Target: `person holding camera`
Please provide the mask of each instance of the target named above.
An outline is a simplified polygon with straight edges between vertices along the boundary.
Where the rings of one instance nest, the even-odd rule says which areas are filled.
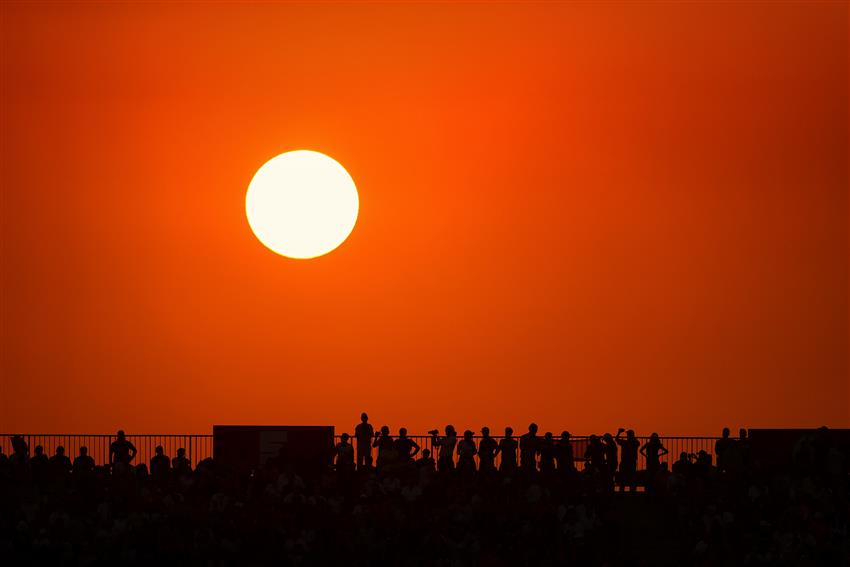
[[[372,446],[378,449],[377,462],[377,468],[382,469],[393,461],[395,452],[394,445],[394,441],[390,434],[390,430],[388,426],[385,425],[381,427],[380,436],[376,436]]]
[[[445,427],[445,436],[440,437],[437,428],[428,432],[432,437],[432,446],[439,449],[437,464],[440,471],[449,471],[454,470],[454,453],[457,442],[457,434],[455,428],[450,424]]]

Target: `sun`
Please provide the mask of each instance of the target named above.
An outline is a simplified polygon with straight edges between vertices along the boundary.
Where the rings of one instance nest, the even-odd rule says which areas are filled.
[[[322,153],[306,150],[298,150],[284,153],[272,158],[260,167],[249,184],[246,195],[246,213],[249,225],[260,242],[273,251],[289,258],[304,259],[313,258],[329,253],[345,241],[353,229],[359,213],[358,192],[350,175],[337,161]]]

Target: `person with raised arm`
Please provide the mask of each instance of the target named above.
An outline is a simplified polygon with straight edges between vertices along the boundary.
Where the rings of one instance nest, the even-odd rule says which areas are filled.
[[[640,442],[636,439],[634,430],[630,429],[627,432],[624,428],[620,427],[615,438],[616,443],[620,446],[621,452],[621,456],[619,468],[619,478],[620,490],[623,491],[627,485],[630,491],[635,491],[637,487],[637,464]],[[624,431],[626,432],[626,439],[620,437]]]

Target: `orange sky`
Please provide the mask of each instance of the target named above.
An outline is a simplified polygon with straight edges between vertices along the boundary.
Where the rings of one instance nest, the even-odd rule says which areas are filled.
[[[2,372],[0,430],[59,432],[209,432],[213,423],[353,425],[364,408],[376,422],[419,432],[451,422],[460,428],[539,422],[543,430],[589,432],[631,425],[640,433],[706,434],[731,426],[850,426],[849,237],[848,3],[628,3],[582,4],[350,5],[42,3],[2,5]],[[300,147],[326,152],[346,167],[359,187],[361,208],[358,225],[340,249],[313,261],[288,260],[270,252],[253,237],[244,215],[244,192],[256,168],[278,153]]]

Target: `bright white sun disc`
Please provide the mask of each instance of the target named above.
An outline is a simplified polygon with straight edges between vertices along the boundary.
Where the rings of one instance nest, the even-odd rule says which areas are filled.
[[[335,160],[321,153],[307,150],[297,150],[278,155],[261,166],[249,184],[246,196],[246,214],[250,227],[260,242],[276,253],[292,258],[305,259],[323,255],[337,248],[353,230],[359,212],[359,198],[354,182],[346,170]]]

